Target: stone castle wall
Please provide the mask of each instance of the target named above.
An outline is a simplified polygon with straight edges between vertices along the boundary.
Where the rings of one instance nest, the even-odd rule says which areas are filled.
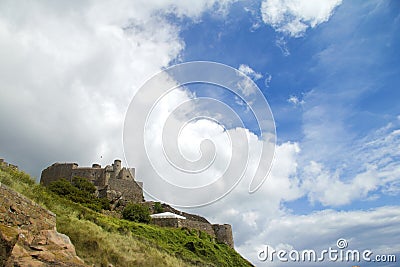
[[[125,200],[137,203],[139,202],[143,202],[144,200],[142,188],[133,180],[115,178],[109,180],[108,189],[113,191],[120,192],[122,196],[123,195]]]
[[[71,180],[74,177],[82,177],[86,178],[90,181],[96,186],[106,186],[104,177],[105,175],[105,170],[100,168],[75,168],[71,170],[70,178],[72,176]]]
[[[42,171],[41,176],[40,183],[46,186],[50,184],[51,182],[64,178],[69,181],[71,182],[72,180],[72,170],[78,167],[78,164],[74,163],[66,163],[62,164],[58,163],[55,163]]]
[[[205,232],[213,237],[215,237],[215,233],[214,232],[211,224],[197,221],[194,221],[186,219],[183,219],[182,218],[180,227],[186,227],[190,229],[196,229]]]
[[[47,185],[51,182],[65,177],[68,181],[72,181],[73,177],[77,176],[86,178],[92,182],[98,189],[97,195],[110,200],[115,203],[126,203],[130,202],[139,203],[145,203],[143,195],[142,185],[134,180],[134,169],[121,168],[121,161],[115,160],[113,165],[102,168],[97,164],[93,164],[91,168],[87,167],[80,167],[75,163],[56,163],[42,171],[41,183]],[[234,246],[232,230],[231,226],[227,224],[219,225],[210,223],[203,217],[179,211],[164,203],[162,206],[164,210],[187,217],[186,219],[170,218],[153,218],[152,223],[159,226],[176,228],[185,227],[200,230],[215,238],[217,242],[224,243],[233,248]],[[154,203],[149,202],[148,206],[151,208]]]
[[[181,227],[181,222],[180,224],[181,219],[175,218],[152,218],[151,222],[156,225],[163,227],[168,227],[177,228]]]
[[[87,179],[97,187],[99,197],[106,197],[113,201],[122,197],[126,202],[143,202],[144,200],[142,187],[134,179],[134,169],[121,168],[121,160],[115,160],[113,165],[102,168],[99,164],[93,164],[92,167],[80,167],[75,163],[55,163],[42,171],[40,183],[46,186],[52,182],[64,178],[69,181],[72,182],[73,177],[82,177]]]
[[[218,225],[220,224],[213,224],[197,221],[185,219],[173,218],[152,218],[152,223],[159,226],[164,227],[170,227],[177,228],[186,227],[190,229],[194,229],[199,230],[205,232],[216,239],[216,241],[220,243],[224,243],[230,247],[234,248],[234,244],[232,230],[231,226],[228,224]]]
[[[169,218],[152,218],[152,223],[159,226],[164,227],[172,227],[177,228],[186,227],[190,229],[194,229],[199,230],[205,232],[215,238],[215,234],[213,228],[211,224],[197,221],[187,220],[189,219]]]
[[[220,225],[218,224],[213,224],[212,227],[215,234],[216,239],[218,242],[222,242],[233,248],[234,246],[234,242],[233,238],[232,229],[231,225],[227,224]]]

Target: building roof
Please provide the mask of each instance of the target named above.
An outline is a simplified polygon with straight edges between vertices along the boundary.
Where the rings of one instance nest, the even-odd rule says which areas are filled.
[[[149,215],[153,218],[171,218],[186,219],[186,217],[176,214],[169,212],[164,212],[162,213],[155,214]]]

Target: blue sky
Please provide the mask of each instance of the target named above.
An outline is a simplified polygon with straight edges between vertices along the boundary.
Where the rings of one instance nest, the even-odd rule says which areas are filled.
[[[238,68],[242,64],[246,64],[265,77],[255,81],[268,100],[274,115],[277,128],[278,144],[290,141],[295,142],[304,142],[306,146],[315,141],[326,150],[315,158],[327,164],[330,169],[342,168],[344,162],[351,163],[343,171],[342,180],[351,179],[362,162],[351,162],[349,150],[355,149],[359,140],[364,138],[370,133],[398,120],[399,110],[398,102],[399,92],[396,88],[399,83],[399,65],[397,61],[399,54],[399,5],[394,2],[369,2],[361,1],[345,2],[337,8],[329,21],[309,30],[300,37],[294,38],[274,31],[272,27],[262,22],[260,16],[253,16],[262,5],[259,1],[234,3],[225,19],[208,13],[201,17],[201,22],[188,24],[181,33],[186,45],[181,61],[206,60],[221,62]],[[398,195],[390,196],[384,194],[374,201],[359,201],[340,207],[346,209],[375,207],[384,204],[397,204]],[[324,128],[323,132],[327,132],[327,136],[319,136],[320,140],[313,140],[306,137],[307,125],[312,125],[315,129]],[[317,203],[309,208],[306,198],[287,205],[297,208],[301,207],[306,210],[322,208]],[[286,56],[277,44],[277,40],[284,42],[290,54]],[[264,78],[272,75],[267,87]],[[173,23],[180,23],[181,19],[173,18]],[[312,113],[314,108],[321,111],[316,114]],[[253,28],[257,22],[259,27]]]
[[[0,9],[0,124],[4,126],[0,134],[0,155],[38,178],[41,170],[55,162],[76,162],[85,167],[97,161],[103,165],[110,164],[114,158],[124,158],[122,135],[125,116],[131,99],[145,82],[157,72],[175,64],[193,61],[215,61],[244,71],[257,85],[269,103],[276,125],[275,159],[269,178],[255,194],[249,195],[247,191],[248,180],[243,181],[227,197],[211,205],[189,211],[206,216],[213,222],[233,224],[235,248],[257,266],[318,266],[308,263],[296,264],[258,261],[256,252],[266,244],[274,248],[321,250],[334,245],[338,238],[346,238],[353,249],[371,248],[376,253],[394,253],[400,261],[400,209],[399,205],[400,187],[400,63],[400,3],[396,1],[303,0],[225,1],[139,1],[95,1],[59,3],[48,1],[18,5],[11,1],[1,1]],[[147,137],[156,140],[161,120],[174,104],[190,99],[194,95],[212,97],[229,104],[246,119],[243,131],[254,131],[255,123],[229,93],[200,85],[190,85],[183,91],[172,94],[161,106],[160,121],[153,121],[154,136]],[[218,132],[210,123],[200,123],[181,140],[185,151],[192,156],[199,152],[189,144],[210,130]],[[134,164],[138,178],[146,183],[147,170],[140,160]],[[254,150],[263,143],[252,135],[249,145]],[[327,266],[344,266],[340,263],[326,263]],[[213,107],[197,106],[202,112]],[[392,266],[396,264],[376,264],[372,266]],[[144,160],[148,155],[138,154]],[[221,171],[221,165],[212,170]],[[361,266],[370,266],[362,261]]]

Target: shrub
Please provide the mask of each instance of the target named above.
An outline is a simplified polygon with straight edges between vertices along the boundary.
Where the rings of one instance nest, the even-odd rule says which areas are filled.
[[[56,181],[51,182],[48,188],[51,191],[70,200],[74,202],[79,203],[91,209],[96,211],[100,211],[103,209],[108,210],[110,209],[110,205],[108,200],[103,198],[98,198],[93,195],[96,190],[95,186],[85,178],[78,177],[74,177],[72,183],[63,178]]]
[[[51,182],[48,187],[49,190],[61,196],[68,196],[74,194],[76,190],[72,184],[64,178]]]
[[[156,213],[160,213],[164,212],[164,208],[162,206],[160,202],[155,202],[154,205],[154,212]]]
[[[84,192],[86,192],[90,194],[94,194],[96,191],[96,189],[94,185],[89,181],[85,178],[79,177],[74,177],[72,181],[72,185],[80,190]]]
[[[151,219],[149,210],[146,206],[138,204],[133,204],[131,203],[126,206],[122,212],[122,215],[124,219],[136,222],[149,223]]]

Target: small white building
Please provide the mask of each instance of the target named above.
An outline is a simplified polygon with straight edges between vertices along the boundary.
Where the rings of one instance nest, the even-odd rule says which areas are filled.
[[[150,218],[157,219],[164,219],[168,218],[181,219],[186,219],[186,217],[176,214],[169,212],[164,212],[162,213],[155,214],[149,215],[152,217]]]

